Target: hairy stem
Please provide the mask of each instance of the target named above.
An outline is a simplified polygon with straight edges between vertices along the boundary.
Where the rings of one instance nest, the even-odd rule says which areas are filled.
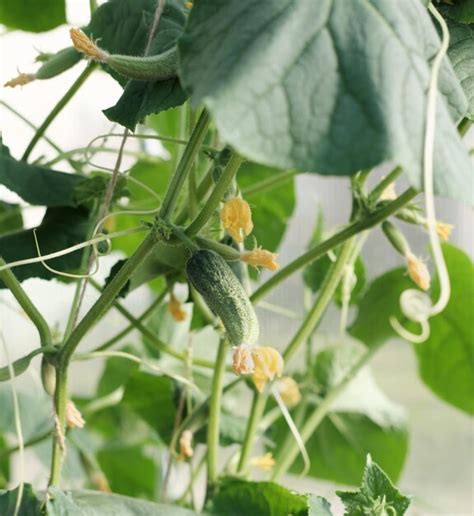
[[[57,116],[73,97],[97,66],[93,63],[89,63],[80,75],[54,107],[45,119],[36,132],[26,149],[21,159],[26,161],[35,147],[37,143],[41,138],[47,129]]]

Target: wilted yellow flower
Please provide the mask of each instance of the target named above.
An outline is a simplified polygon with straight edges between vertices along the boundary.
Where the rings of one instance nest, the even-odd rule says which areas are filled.
[[[83,428],[85,424],[85,421],[82,416],[80,412],[75,405],[72,400],[68,400],[66,406],[66,424],[68,428]]]
[[[283,371],[284,363],[283,359],[278,351],[271,347],[267,347],[257,346],[252,349],[252,356],[255,366],[252,378],[256,387],[259,392],[262,392],[267,382],[268,381],[281,376]]]
[[[289,377],[284,377],[279,380],[277,385],[279,393],[282,399],[286,406],[291,407],[296,405],[300,402],[301,398],[301,394],[298,385],[293,378]]]
[[[423,290],[428,290],[430,286],[431,278],[429,271],[425,263],[421,259],[417,257],[412,253],[408,252],[405,257],[406,257],[407,267],[408,274],[417,286]]]
[[[241,345],[233,347],[233,361],[232,368],[236,375],[246,374],[250,374],[254,372],[255,368],[254,361],[252,355],[252,349],[249,345],[241,344]]]
[[[396,183],[392,182],[384,189],[380,195],[379,199],[382,201],[389,201],[393,200],[397,198],[397,195],[395,189],[395,184]]]
[[[446,241],[448,240],[454,227],[454,225],[446,223],[441,222],[437,222],[436,225],[436,231],[438,235],[441,240]]]
[[[11,87],[22,86],[28,84],[28,83],[33,81],[36,79],[36,75],[32,74],[20,73],[18,76],[8,81],[4,84],[4,87]]]
[[[264,267],[272,271],[276,271],[279,267],[277,260],[278,254],[259,248],[252,251],[245,252],[241,254],[241,260],[244,262],[257,267],[257,266]]]
[[[168,311],[172,316],[175,321],[180,322],[184,321],[186,319],[187,315],[186,311],[182,307],[182,305],[179,300],[175,297],[173,293],[171,293],[169,302],[168,303]]]
[[[180,450],[179,459],[184,460],[193,456],[194,451],[192,447],[192,441],[193,435],[190,430],[184,430],[181,435],[179,442]]]
[[[75,28],[70,28],[70,36],[74,46],[78,52],[82,53],[90,58],[101,62],[106,61],[109,56],[107,52],[99,48],[82,30]]]
[[[191,9],[193,7],[193,3],[192,1],[189,1],[185,2],[185,7],[189,9]]]
[[[246,201],[240,198],[233,198],[226,201],[220,212],[220,218],[226,231],[230,234],[235,241],[241,243],[245,237],[251,233],[253,229],[253,225],[251,211],[250,207]]]
[[[271,471],[275,465],[275,461],[271,452],[270,452],[261,456],[255,457],[250,460],[250,464],[253,466],[257,467],[265,471]]]

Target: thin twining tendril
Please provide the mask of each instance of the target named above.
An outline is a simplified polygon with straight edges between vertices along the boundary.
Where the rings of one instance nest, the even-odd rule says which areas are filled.
[[[301,454],[304,464],[303,469],[299,476],[305,476],[311,466],[311,462],[307,451],[305,445],[304,441],[296,425],[293,420],[289,411],[281,397],[274,383],[271,388],[271,391],[277,403],[288,426],[296,442]]]
[[[426,216],[429,238],[440,286],[439,300],[434,305],[427,295],[420,304],[421,295],[415,295],[410,288],[407,294],[403,293],[400,299],[400,305],[403,313],[411,320],[420,324],[422,330],[420,335],[416,335],[405,329],[395,317],[390,317],[390,324],[399,335],[412,342],[419,343],[424,342],[430,335],[429,318],[438,314],[444,310],[450,300],[451,288],[449,275],[442,251],[440,240],[436,231],[436,218],[434,198],[433,174],[434,141],[436,125],[436,103],[438,91],[438,83],[440,66],[449,46],[449,30],[444,20],[431,2],[428,7],[429,11],[438,22],[442,30],[442,39],[440,48],[433,61],[430,78],[427,100],[426,123],[423,159],[423,172]],[[422,307],[419,312],[413,312],[412,307]]]

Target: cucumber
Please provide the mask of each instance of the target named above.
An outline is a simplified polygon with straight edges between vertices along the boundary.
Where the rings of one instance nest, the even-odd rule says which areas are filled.
[[[253,307],[243,287],[236,276],[227,263],[219,254],[210,250],[199,250],[192,255],[187,262],[186,271],[188,278],[193,286],[201,295],[213,312],[220,317],[232,344],[237,346],[241,344],[256,344],[259,334],[259,324]]]
[[[73,47],[68,47],[61,50],[47,59],[38,70],[36,73],[36,78],[42,80],[51,78],[56,76],[69,69],[81,60],[83,56]]]

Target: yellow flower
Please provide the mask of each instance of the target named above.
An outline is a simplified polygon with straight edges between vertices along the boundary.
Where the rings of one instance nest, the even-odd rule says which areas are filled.
[[[21,73],[18,76],[8,81],[4,84],[4,87],[12,87],[12,88],[20,85],[21,86],[28,84],[30,82],[34,81],[36,78],[35,74],[31,74]]]
[[[88,57],[95,60],[102,62],[107,60],[109,56],[107,52],[99,48],[82,30],[75,28],[70,28],[70,36],[74,46],[78,52],[82,53]]]
[[[437,222],[436,225],[436,231],[438,235],[441,240],[446,241],[448,240],[454,227],[453,225],[446,223],[441,222]]]
[[[276,271],[279,267],[277,260],[278,254],[269,251],[258,248],[252,251],[241,253],[241,259],[242,261],[256,267],[264,267],[272,271]]]
[[[286,406],[292,407],[298,404],[301,400],[301,396],[300,391],[298,385],[293,378],[289,377],[284,377],[279,380],[277,385],[279,393],[282,399]]]
[[[250,207],[246,201],[240,198],[233,198],[226,201],[220,212],[220,218],[226,231],[230,234],[235,241],[239,243],[243,242],[244,237],[249,235],[253,229],[252,216]]]
[[[184,321],[186,319],[187,315],[186,311],[182,309],[182,305],[179,300],[175,297],[173,293],[171,293],[170,298],[168,305],[168,311],[172,316],[175,321],[180,322]]]
[[[271,471],[275,465],[275,461],[273,457],[272,453],[269,452],[264,455],[252,458],[250,461],[251,465],[259,468],[265,471]]]
[[[233,361],[232,368],[236,375],[246,374],[250,374],[254,372],[255,368],[254,361],[252,357],[252,349],[249,345],[241,344],[241,345],[233,347]]]
[[[189,9],[191,9],[193,7],[193,3],[192,1],[189,1],[185,2],[185,7]]]
[[[85,424],[85,421],[82,416],[80,412],[72,401],[68,399],[66,407],[66,424],[68,428],[83,428]]]
[[[180,450],[179,459],[184,460],[193,456],[194,451],[192,447],[192,441],[193,435],[190,430],[184,430],[181,435],[179,440]]]
[[[283,359],[278,351],[271,347],[266,347],[258,346],[252,349],[252,356],[255,366],[252,378],[256,387],[259,392],[263,392],[265,386],[268,381],[281,376],[283,371],[284,363]]]
[[[408,252],[405,257],[406,257],[407,267],[408,274],[417,286],[423,290],[428,290],[430,286],[431,278],[429,271],[425,263],[420,259],[410,252]]]

